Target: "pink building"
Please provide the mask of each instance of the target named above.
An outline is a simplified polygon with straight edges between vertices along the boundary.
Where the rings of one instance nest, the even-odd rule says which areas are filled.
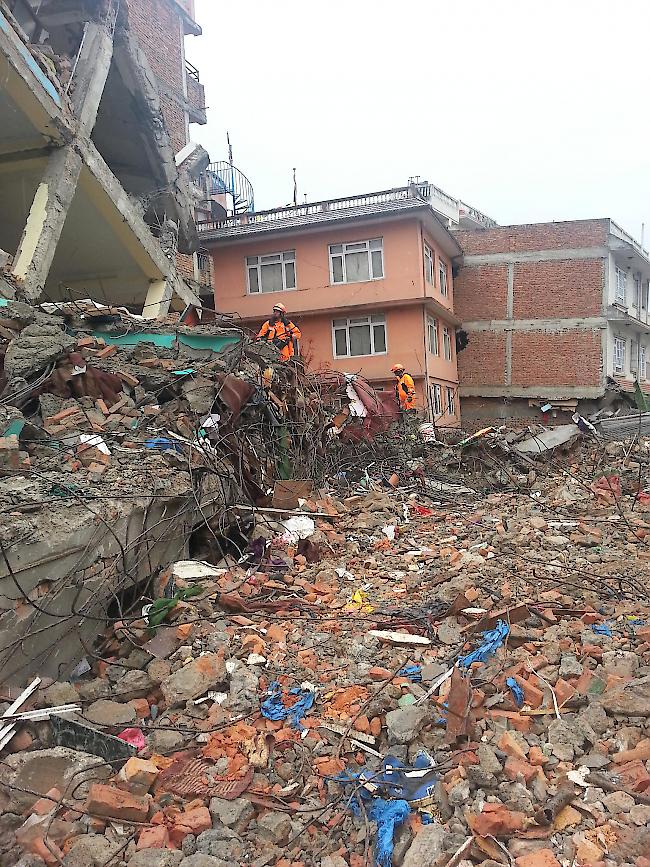
[[[280,210],[241,214],[200,227],[203,245],[212,252],[216,311],[239,316],[245,325],[255,330],[270,315],[273,304],[282,302],[302,330],[301,353],[313,369],[330,369],[363,375],[379,388],[394,388],[390,367],[396,362],[403,363],[416,382],[418,408],[442,426],[458,426],[460,419],[455,331],[460,323],[453,310],[453,282],[454,260],[462,255],[460,246],[430,205],[411,186],[372,194],[290,207]]]

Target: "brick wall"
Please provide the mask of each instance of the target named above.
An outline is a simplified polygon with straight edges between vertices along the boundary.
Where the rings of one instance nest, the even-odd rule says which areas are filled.
[[[517,263],[514,267],[514,302],[513,311],[515,319],[557,318],[596,316],[601,314],[605,271],[605,259],[580,259],[576,260],[530,262]]]
[[[175,152],[183,148],[187,142],[184,109],[184,65],[183,32],[179,10],[167,0],[127,0],[130,25],[138,40],[158,81],[162,110]]]
[[[530,332],[514,332],[512,336],[512,382],[521,386],[536,386],[557,387],[560,395],[562,386],[596,387],[601,383],[602,367],[601,333],[599,329],[589,331],[572,329],[556,333],[536,331]]]
[[[486,331],[470,332],[468,345],[457,357],[460,385],[478,385],[497,386],[503,384],[505,379],[506,337],[505,332],[498,333]]]
[[[603,386],[603,371],[601,322],[577,324],[576,319],[601,318],[607,259],[592,248],[607,246],[609,220],[587,220],[561,223],[535,224],[456,232],[466,256],[487,256],[489,260],[470,261],[461,266],[456,282],[456,310],[465,323],[481,323],[480,329],[467,328],[469,344],[458,360],[461,390],[494,401],[495,415],[501,412],[504,399],[543,397],[552,401],[554,388],[558,399],[573,396],[593,399]],[[512,313],[508,316],[507,291],[509,274],[512,281]],[[506,320],[506,327],[492,332],[493,320]],[[558,258],[558,251],[567,250],[566,258]],[[589,249],[589,254],[570,252],[582,249]],[[510,373],[507,377],[506,361],[509,357]]]
[[[462,320],[506,319],[507,284],[507,266],[502,264],[494,265],[470,265],[462,267],[454,282],[454,311]]]
[[[195,279],[194,259],[192,255],[177,254],[176,259],[176,263],[179,274],[181,277],[193,280]]]
[[[462,230],[454,233],[466,255],[478,255],[543,250],[580,248],[600,246],[606,244],[609,227],[608,219],[550,223],[528,224],[473,230]]]

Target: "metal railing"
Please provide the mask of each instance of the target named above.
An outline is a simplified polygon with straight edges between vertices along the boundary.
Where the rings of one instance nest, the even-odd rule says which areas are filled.
[[[185,64],[186,71],[188,76],[193,79],[198,83],[200,83],[200,74],[198,69],[186,59]]]
[[[224,195],[231,198],[229,210],[233,211],[232,219],[245,218],[254,212],[254,192],[252,184],[242,172],[227,161],[221,161],[210,164],[204,173],[203,182],[207,200],[216,195]],[[199,229],[205,229],[219,224],[210,221],[197,223]]]
[[[216,222],[204,222],[198,224],[199,230],[206,231],[214,229],[248,225],[290,218],[298,216],[306,216],[357,207],[387,203],[397,200],[420,197],[418,189],[414,186],[397,188],[364,195],[325,200],[301,205],[291,205],[283,208],[237,214]]]

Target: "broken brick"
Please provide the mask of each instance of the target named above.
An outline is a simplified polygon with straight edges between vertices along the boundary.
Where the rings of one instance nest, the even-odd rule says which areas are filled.
[[[102,817],[132,821],[141,823],[147,820],[150,802],[149,798],[132,794],[114,787],[98,783],[93,783],[90,788],[86,803],[86,808],[89,813]]]

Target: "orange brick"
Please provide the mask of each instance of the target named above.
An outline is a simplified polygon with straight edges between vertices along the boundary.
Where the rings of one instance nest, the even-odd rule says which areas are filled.
[[[516,867],[560,867],[560,864],[553,853],[550,849],[541,849],[534,852],[518,857],[515,862]]]
[[[501,736],[498,742],[498,748],[509,756],[518,759],[526,760],[526,753],[517,741],[509,731],[505,731]]]
[[[86,808],[89,813],[102,817],[120,819],[126,821],[145,822],[148,816],[150,801],[148,797],[134,795],[111,786],[97,783],[93,783],[90,788],[86,804]]]
[[[524,702],[533,709],[537,709],[543,704],[544,698],[544,693],[529,680],[517,675],[515,679],[521,688],[524,694]]]
[[[144,698],[138,698],[132,700],[128,702],[134,709],[138,718],[140,719],[144,719],[148,718],[150,711],[150,707],[148,701]]]
[[[137,841],[136,850],[149,849],[161,849],[166,848],[170,840],[168,830],[163,824],[149,828],[144,828],[141,832]]]
[[[180,814],[174,815],[174,823],[170,831],[170,839],[175,844],[180,844],[185,837],[191,834],[197,836],[204,831],[212,828],[212,820],[211,815],[207,807],[203,806],[199,806]]]
[[[520,774],[527,785],[538,773],[537,769],[526,761],[509,755],[504,767],[504,772],[507,778],[514,782]]]

